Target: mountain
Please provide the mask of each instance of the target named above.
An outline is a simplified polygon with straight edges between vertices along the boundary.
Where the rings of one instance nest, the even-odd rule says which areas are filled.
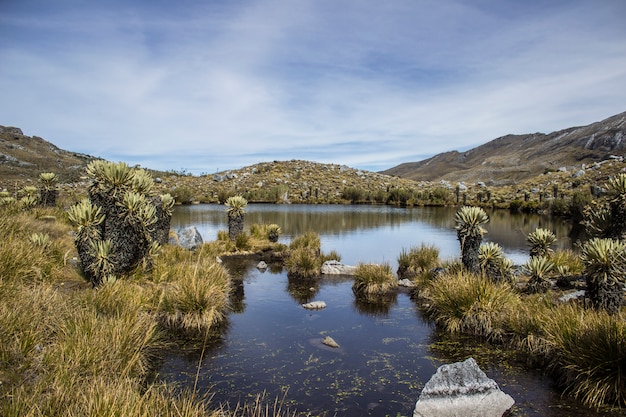
[[[548,171],[581,169],[582,164],[589,164],[608,159],[614,156],[624,156],[626,152],[626,112],[586,126],[569,128],[548,134],[537,133],[522,135],[506,135],[465,152],[452,151],[439,154],[423,161],[404,163],[380,173],[421,181],[435,181],[444,180],[454,182],[483,182],[489,185],[504,185],[526,180]]]
[[[97,158],[92,156],[63,150],[49,142],[37,136],[25,136],[20,128],[0,126],[0,182],[6,184],[14,181],[21,182],[27,180],[36,180],[41,172],[53,172],[57,174],[61,182],[72,182],[78,180],[80,176],[84,174],[84,169],[88,163]]]

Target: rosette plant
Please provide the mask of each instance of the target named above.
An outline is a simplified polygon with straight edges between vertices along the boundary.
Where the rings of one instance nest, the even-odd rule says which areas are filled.
[[[489,222],[489,218],[485,211],[480,207],[464,206],[456,212],[455,217],[457,236],[461,246],[461,257],[462,263],[465,269],[470,272],[478,275],[481,271],[479,260],[479,250],[483,237],[486,231],[482,226]]]
[[[228,208],[227,211],[229,232],[229,238],[231,241],[235,241],[237,236],[243,232],[244,226],[244,217],[245,209],[248,203],[244,197],[240,196],[231,196],[226,200],[225,204]]]

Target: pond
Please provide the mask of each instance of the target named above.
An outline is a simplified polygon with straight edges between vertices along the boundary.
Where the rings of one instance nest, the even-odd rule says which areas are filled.
[[[375,307],[357,302],[352,294],[350,277],[326,277],[303,283],[291,280],[279,265],[262,272],[256,269],[256,261],[225,262],[237,285],[232,301],[233,309],[222,338],[211,345],[204,353],[196,349],[173,352],[165,358],[160,374],[161,378],[213,395],[213,401],[235,405],[265,393],[269,402],[278,397],[292,410],[312,415],[341,416],[410,416],[422,388],[440,365],[473,356],[487,375],[496,380],[504,391],[516,400],[513,416],[593,416],[610,415],[587,409],[571,399],[563,398],[552,386],[552,381],[538,370],[527,369],[510,352],[482,345],[476,341],[439,334],[431,323],[424,319],[408,293],[400,292],[389,305]],[[320,234],[323,251],[337,250],[345,264],[389,262],[396,269],[398,256],[402,250],[425,243],[438,246],[441,259],[459,257],[459,250],[453,225],[454,208],[421,208],[401,209],[384,206],[311,206],[249,205],[245,219],[246,223],[277,223],[283,231],[280,241],[287,243],[295,236],[311,230]],[[519,265],[527,259],[526,235],[539,226],[556,232],[561,248],[570,248],[567,224],[541,216],[512,216],[505,212],[492,212],[487,237],[503,247],[507,256]],[[176,207],[172,222],[172,229],[195,225],[206,240],[215,240],[218,230],[227,230],[225,207],[216,205]],[[304,309],[300,304],[311,300],[326,301],[327,309],[313,311]],[[331,336],[341,347],[333,349],[320,343],[325,336]]]

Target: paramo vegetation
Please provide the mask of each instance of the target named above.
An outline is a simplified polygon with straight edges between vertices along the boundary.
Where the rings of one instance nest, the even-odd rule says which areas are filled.
[[[62,193],[52,174],[41,175],[40,186],[0,195],[0,333],[0,414],[6,416],[171,416],[288,415],[278,402],[271,408],[258,400],[229,410],[190,390],[178,390],[151,379],[161,350],[183,343],[200,348],[228,325],[229,295],[233,289],[229,274],[218,261],[219,256],[267,251],[286,266],[290,280],[315,280],[325,259],[340,260],[340,254],[321,252],[319,236],[312,230],[287,245],[276,242],[281,228],[277,225],[251,225],[245,229],[245,209],[248,201],[375,202],[404,205],[427,203],[460,204],[455,219],[461,259],[441,261],[436,246],[408,248],[399,255],[396,275],[388,265],[358,265],[352,290],[362,305],[384,306],[399,289],[398,278],[410,279],[415,300],[436,324],[449,332],[469,334],[519,350],[551,371],[565,391],[592,406],[626,406],[626,325],[623,314],[623,287],[626,274],[626,174],[616,174],[593,186],[551,184],[551,198],[543,194],[536,204],[552,208],[561,198],[568,207],[568,214],[584,224],[590,237],[577,252],[551,250],[557,235],[539,228],[528,236],[530,260],[517,270],[495,242],[483,243],[484,224],[490,221],[484,206],[512,209],[512,200],[481,188],[480,195],[441,185],[430,189],[404,188],[384,183],[360,190],[341,179],[341,167],[330,169],[338,183],[326,194],[307,179],[307,193],[295,194],[289,184],[305,175],[304,168],[273,182],[270,195],[234,184],[209,179],[222,188],[204,189],[206,198],[171,178],[155,181],[146,171],[99,160],[88,165],[86,189]],[[229,231],[220,232],[217,240],[192,251],[166,244],[173,201],[228,201],[224,215],[229,217]],[[562,288],[585,288],[586,298],[561,302]],[[534,199],[530,198],[522,197],[521,210]]]

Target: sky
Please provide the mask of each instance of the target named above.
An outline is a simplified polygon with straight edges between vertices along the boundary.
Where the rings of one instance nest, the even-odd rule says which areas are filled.
[[[626,111],[626,1],[622,0],[209,0],[54,0],[0,0],[0,125],[20,127],[28,136],[39,136],[67,150],[154,169],[201,174],[240,168],[260,162],[297,159],[340,164],[371,171],[384,170],[405,162],[415,162],[449,150],[466,150],[507,134],[548,133],[569,127],[586,125]]]

